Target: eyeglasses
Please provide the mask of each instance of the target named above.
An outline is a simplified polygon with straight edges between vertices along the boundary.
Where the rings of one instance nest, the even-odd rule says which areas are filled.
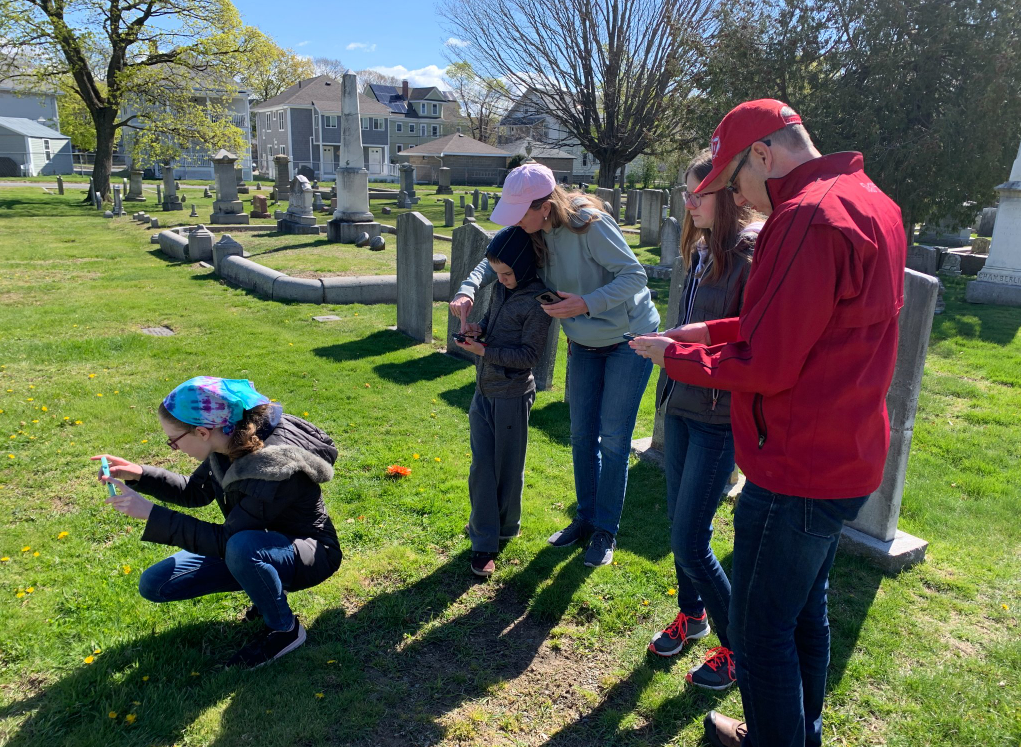
[[[726,189],[731,195],[735,195],[739,193],[739,188],[736,184],[736,180],[739,173],[746,162],[750,154],[751,147],[749,147],[743,155],[724,189]],[[770,139],[764,139],[758,142],[764,143],[767,147],[771,145]]]
[[[686,206],[692,208],[697,208],[700,206],[702,198],[707,196],[714,195],[721,191],[723,189],[699,193],[691,193],[686,190],[682,191],[683,200]]]
[[[184,437],[188,435],[192,431],[186,431],[186,432],[173,439],[167,439],[166,444],[173,450],[179,450],[180,447],[177,446],[177,442],[181,440]]]

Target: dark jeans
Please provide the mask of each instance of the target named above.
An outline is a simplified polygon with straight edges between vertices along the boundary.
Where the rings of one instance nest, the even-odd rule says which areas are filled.
[[[667,415],[664,420],[667,497],[667,513],[671,528],[671,542],[677,578],[677,600],[681,612],[698,618],[706,610],[722,645],[730,649],[727,632],[731,594],[731,586],[710,545],[713,529],[713,519],[734,466],[734,444],[730,425],[712,425],[677,416]]]
[[[469,535],[473,550],[479,552],[498,552],[501,537],[509,538],[519,534],[524,470],[527,446],[529,414],[535,398],[534,392],[519,397],[505,398],[487,398],[476,391],[469,410],[470,437],[472,460],[468,479],[471,508],[469,523]]]
[[[266,625],[275,630],[290,630],[294,618],[286,599],[286,591],[293,579],[297,557],[291,540],[281,533],[247,530],[236,533],[228,539],[224,559],[199,555],[183,550],[146,569],[139,580],[139,593],[147,600],[158,603],[190,599],[214,593],[245,591],[262,614]]]
[[[747,482],[735,509],[735,542],[732,571],[732,593],[729,634],[735,655],[736,672],[749,731],[744,747],[818,747],[822,742],[822,713],[830,648],[827,602],[828,577],[844,522],[853,520],[869,496],[831,500],[810,499],[773,493]]]
[[[570,342],[569,349],[569,402],[573,464],[577,499],[577,517],[595,527],[616,536],[624,504],[632,437],[639,407],[653,367],[652,362],[640,356],[625,343],[609,351],[590,351]]]

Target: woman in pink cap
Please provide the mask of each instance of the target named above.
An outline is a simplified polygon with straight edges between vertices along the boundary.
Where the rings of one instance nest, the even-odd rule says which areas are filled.
[[[557,185],[552,171],[539,163],[526,163],[508,174],[499,203],[491,215],[495,223],[522,228],[531,235],[540,279],[563,300],[543,307],[550,316],[560,320],[569,341],[569,371],[571,434],[577,504],[576,516],[570,525],[550,536],[549,543],[559,548],[588,540],[584,561],[591,568],[611,563],[625,495],[631,438],[640,404],[653,366],[627,345],[625,335],[641,335],[657,331],[660,318],[648,291],[646,274],[614,221],[595,198],[579,193],[569,193]],[[464,329],[477,289],[497,279],[487,260],[480,262],[450,303],[451,313],[460,318]]]

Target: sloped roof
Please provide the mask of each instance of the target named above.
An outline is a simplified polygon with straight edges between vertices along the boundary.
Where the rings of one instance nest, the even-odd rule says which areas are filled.
[[[494,147],[463,134],[454,133],[402,151],[400,155],[425,155],[430,156],[453,155],[471,155],[508,157],[512,154],[502,149]]]
[[[395,86],[380,84],[369,84],[369,88],[378,101],[389,108],[394,113],[416,118],[418,112],[413,108],[409,109],[408,102],[404,98],[401,90]],[[435,87],[409,88],[409,100],[423,100],[434,90],[441,94],[445,101],[456,102],[456,97],[452,91],[443,91]]]
[[[0,126],[17,134],[32,137],[39,137],[49,139],[62,139],[66,140],[70,138],[53,129],[30,119],[25,118],[5,117],[0,117]]]
[[[547,158],[574,159],[574,155],[569,152],[561,150],[551,145],[526,139],[523,139],[509,143],[503,144],[499,147],[501,147],[514,155],[519,154],[526,155],[526,147],[530,142],[532,146],[531,156],[534,158]]]
[[[313,78],[298,82],[277,95],[251,108],[252,111],[260,111],[287,106],[309,106],[314,103],[318,108],[340,111],[342,89],[341,82],[324,74]],[[388,116],[391,112],[390,108],[360,93],[358,97],[360,114],[364,116]]]

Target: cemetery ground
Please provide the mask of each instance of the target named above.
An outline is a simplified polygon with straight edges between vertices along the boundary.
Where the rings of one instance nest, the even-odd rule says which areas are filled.
[[[469,545],[461,530],[468,516],[468,407],[474,387],[474,369],[441,353],[447,307],[434,304],[434,342],[418,345],[393,331],[394,306],[316,306],[270,302],[222,284],[208,269],[167,260],[127,218],[106,220],[72,194],[59,197],[33,189],[0,189],[0,507],[0,742],[9,745],[557,745],[697,745],[706,709],[740,714],[740,694],[694,691],[682,678],[708,648],[704,641],[671,661],[652,658],[645,645],[677,612],[660,472],[634,462],[614,565],[594,570],[582,566],[579,549],[554,550],[544,540],[574,513],[568,417],[563,399],[564,349],[562,341],[555,390],[539,393],[533,410],[521,537],[508,544],[489,583],[468,572]],[[900,527],[931,542],[925,563],[893,577],[841,552],[831,577],[832,660],[825,723],[827,744],[1015,747],[1021,739],[1021,552],[1021,423],[1021,311],[963,304],[964,281],[947,282],[947,310],[933,326]],[[196,374],[252,378],[260,390],[331,433],[341,454],[324,495],[346,555],[339,573],[319,587],[290,596],[310,636],[304,648],[266,667],[242,673],[221,665],[258,627],[238,620],[247,599],[236,593],[159,606],[137,596],[138,575],[174,549],[139,542],[143,524],[107,508],[89,456],[103,451],[188,473],[196,465],[167,447],[154,410],[169,388]],[[734,501],[727,499],[717,514],[714,548],[729,569]],[[651,434],[654,385],[649,384],[635,436]],[[170,326],[174,337],[149,337],[141,327]],[[412,469],[402,480],[385,477],[393,463]],[[318,325],[312,315],[335,313],[342,321]],[[221,518],[211,505],[194,513],[213,522]]]

